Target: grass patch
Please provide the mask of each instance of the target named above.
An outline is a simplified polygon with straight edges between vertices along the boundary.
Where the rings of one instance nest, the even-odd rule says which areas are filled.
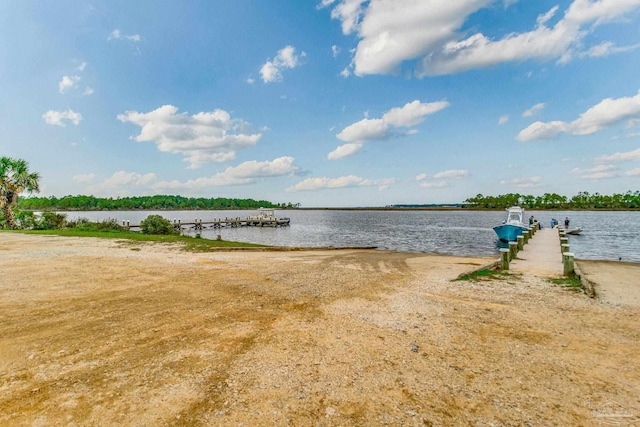
[[[503,271],[492,270],[488,269],[482,269],[468,274],[465,274],[454,280],[459,281],[473,281],[488,280],[492,280],[496,279],[501,280],[506,278],[512,276],[511,274]]]
[[[579,292],[583,291],[583,286],[581,281],[577,278],[552,278],[548,280],[554,284],[568,290]]]
[[[105,230],[97,231],[88,231],[71,229],[69,230],[28,230],[16,231],[14,230],[6,232],[16,232],[26,234],[54,235],[70,237],[89,237],[100,238],[119,239],[131,244],[143,243],[147,242],[177,244],[182,245],[183,250],[194,252],[205,252],[220,248],[235,248],[239,247],[248,248],[254,247],[259,248],[268,246],[264,245],[221,240],[212,240],[187,236],[169,235],[155,235],[126,231]]]

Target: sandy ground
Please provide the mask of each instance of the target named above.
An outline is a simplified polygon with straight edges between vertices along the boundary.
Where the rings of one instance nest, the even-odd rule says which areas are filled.
[[[609,261],[591,261],[579,260],[578,263],[580,269],[585,276],[594,283],[596,298],[600,301],[613,304],[632,305],[640,307],[640,263],[636,263]]]
[[[448,257],[366,250],[187,253],[162,245],[135,245],[114,241],[0,233],[0,426],[293,425],[297,426],[372,425],[587,426],[640,424],[640,307],[603,301],[563,289],[538,276],[525,274],[475,282],[451,280],[492,260]],[[631,265],[611,264],[611,275]],[[602,269],[595,263],[584,269],[594,274]]]

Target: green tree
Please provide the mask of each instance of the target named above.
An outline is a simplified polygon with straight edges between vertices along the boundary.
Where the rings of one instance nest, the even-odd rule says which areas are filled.
[[[18,201],[19,194],[25,191],[30,192],[39,192],[39,181],[40,177],[38,173],[31,173],[28,168],[28,164],[25,160],[6,157],[0,158],[0,207],[2,210],[8,227],[12,229],[20,228],[15,219],[13,210]]]

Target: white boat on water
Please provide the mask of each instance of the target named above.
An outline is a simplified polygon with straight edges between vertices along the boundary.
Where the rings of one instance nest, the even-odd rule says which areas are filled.
[[[290,217],[284,217],[278,218],[275,214],[275,209],[269,208],[259,208],[257,215],[247,217],[247,221],[250,225],[261,226],[270,226],[274,227],[281,226],[290,226]]]
[[[524,222],[524,216],[525,212],[524,209],[518,206],[514,206],[507,209],[507,219],[500,225],[493,227],[500,241],[505,243],[517,240],[517,236],[522,235],[523,231],[528,231],[528,227]]]

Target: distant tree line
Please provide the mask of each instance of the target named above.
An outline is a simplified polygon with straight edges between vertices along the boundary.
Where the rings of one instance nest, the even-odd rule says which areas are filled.
[[[37,197],[21,198],[18,202],[18,208],[24,210],[56,210],[60,211],[73,210],[93,211],[100,210],[217,210],[270,208],[297,208],[300,204],[284,203],[274,203],[263,200],[228,198],[189,198],[180,196],[168,195],[143,196],[114,198],[103,198],[91,196],[79,195],[75,196],[66,196],[59,198],[53,196],[49,197]]]
[[[484,209],[497,209],[506,208],[516,205],[526,208],[533,209],[636,209],[640,208],[640,191],[628,191],[623,194],[604,195],[597,193],[591,194],[585,191],[578,194],[570,198],[554,193],[546,193],[541,196],[524,195],[516,193],[512,193],[496,196],[485,196],[481,194],[469,198],[464,201],[464,207]]]

